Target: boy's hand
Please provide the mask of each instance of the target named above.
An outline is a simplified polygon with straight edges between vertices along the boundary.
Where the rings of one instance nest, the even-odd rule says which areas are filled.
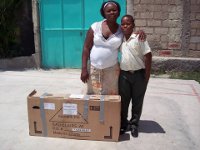
[[[143,30],[140,30],[136,31],[136,34],[139,34],[139,40],[142,41],[146,41],[146,35],[144,31]]]

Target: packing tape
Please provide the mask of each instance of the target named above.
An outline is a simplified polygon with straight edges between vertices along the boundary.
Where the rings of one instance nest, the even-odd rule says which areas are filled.
[[[88,102],[90,98],[90,96],[89,95],[85,95],[84,98],[85,102],[84,100],[84,108],[83,117],[86,121],[88,118]]]
[[[46,121],[46,117],[44,109],[44,97],[50,94],[47,93],[45,93],[41,95],[40,98],[40,114],[42,122],[42,127],[43,131],[42,129],[43,133],[42,131],[43,136],[45,136],[46,138],[47,134],[47,130]]]
[[[101,95],[100,100],[100,108],[99,121],[102,123],[104,123],[104,102],[105,96],[103,95]]]

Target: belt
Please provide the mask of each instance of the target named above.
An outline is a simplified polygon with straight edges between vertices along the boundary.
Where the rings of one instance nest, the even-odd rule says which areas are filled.
[[[127,71],[121,70],[127,73],[136,74],[134,73],[139,73],[145,71],[145,69],[141,69],[137,70],[129,70]]]

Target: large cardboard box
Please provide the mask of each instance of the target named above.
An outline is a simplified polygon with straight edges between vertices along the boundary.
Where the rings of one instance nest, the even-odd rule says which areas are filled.
[[[68,94],[64,95],[48,94],[49,93],[39,94],[35,90],[29,94],[28,99],[28,106],[29,128],[29,134],[33,136],[56,137],[67,138],[82,139],[93,140],[114,141],[118,141],[119,138],[120,122],[121,100],[119,95],[78,95]]]

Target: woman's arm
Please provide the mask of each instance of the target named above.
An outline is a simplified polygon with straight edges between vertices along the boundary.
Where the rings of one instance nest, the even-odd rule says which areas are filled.
[[[87,82],[89,78],[89,74],[87,68],[87,64],[90,53],[90,51],[93,45],[93,30],[90,28],[87,33],[83,48],[82,57],[82,67],[81,78],[82,82],[86,83]]]
[[[143,30],[139,30],[134,33],[139,34],[139,40],[142,41],[146,41],[146,37],[147,37],[144,31]]]

